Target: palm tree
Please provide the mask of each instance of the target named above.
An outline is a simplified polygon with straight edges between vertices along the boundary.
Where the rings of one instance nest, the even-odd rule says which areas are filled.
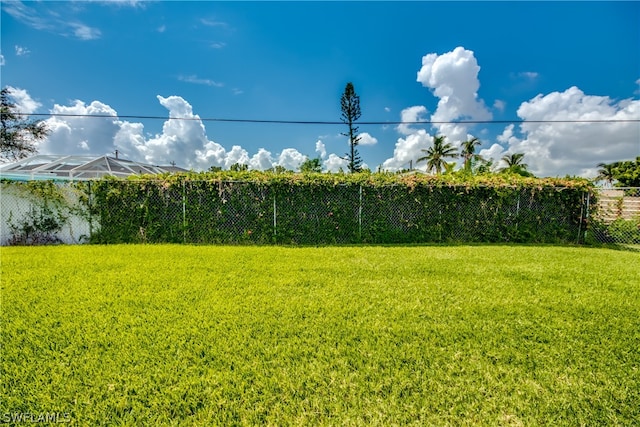
[[[615,169],[619,163],[615,162],[610,164],[600,163],[597,165],[600,169],[598,171],[598,175],[595,180],[603,180],[607,182],[610,187],[615,179]]]
[[[416,162],[427,161],[427,172],[431,172],[435,170],[438,175],[441,173],[446,164],[445,158],[457,158],[458,154],[456,149],[451,143],[445,143],[446,135],[436,135],[433,139],[433,146],[426,149],[422,149],[421,151],[425,152],[425,156],[418,158]]]
[[[444,165],[444,170],[443,174],[450,174],[454,173],[454,171],[456,164],[455,162],[445,162]]]
[[[488,159],[480,158],[477,163],[473,168],[473,173],[476,174],[486,174],[493,173],[494,169],[494,160],[492,159]]]
[[[524,153],[511,153],[513,154],[504,155],[501,160],[507,164],[507,167],[502,169],[502,172],[509,172],[524,176],[533,176],[528,170],[528,165],[523,162],[524,157]]]
[[[475,150],[476,146],[480,146],[481,144],[480,140],[475,137],[471,139],[463,142],[462,143],[461,157],[464,159],[464,168],[467,172],[471,170],[471,159],[478,160],[482,160],[481,156],[475,154]]]

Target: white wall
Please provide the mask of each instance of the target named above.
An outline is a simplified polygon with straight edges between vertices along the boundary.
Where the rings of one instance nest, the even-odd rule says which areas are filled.
[[[32,209],[38,212],[41,208],[43,202],[35,196],[24,190],[24,184],[1,183],[0,186],[0,245],[5,246],[9,244],[13,236],[13,232],[10,224],[17,225],[29,220]],[[90,234],[90,225],[88,220],[76,214],[72,214],[63,208],[63,215],[68,217],[61,230],[54,235],[64,243],[71,244],[83,243],[87,241]],[[64,191],[66,203],[72,205],[76,205],[78,200],[77,196],[71,191]]]

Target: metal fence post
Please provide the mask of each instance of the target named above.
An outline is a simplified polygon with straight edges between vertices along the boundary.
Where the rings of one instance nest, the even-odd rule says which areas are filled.
[[[186,230],[187,225],[186,216],[186,184],[184,180],[182,182],[182,200],[183,228],[183,243],[186,243],[187,238],[186,233],[187,235],[187,228]]]
[[[273,200],[273,225],[274,241],[277,235],[277,212],[276,195],[274,191]]]
[[[362,242],[362,191],[362,186],[360,183],[359,190],[359,203],[358,216],[359,232],[358,237],[360,242]]]

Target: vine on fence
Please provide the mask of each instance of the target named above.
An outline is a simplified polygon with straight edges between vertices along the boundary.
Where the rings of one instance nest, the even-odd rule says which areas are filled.
[[[34,245],[63,243],[63,241],[76,242],[88,241],[91,234],[92,213],[89,208],[93,205],[90,201],[90,182],[61,183],[48,180],[24,182],[20,181],[0,180],[0,193],[2,197],[2,212],[3,244],[16,245]]]
[[[380,174],[275,174],[246,172],[193,173],[146,177],[133,180],[106,179],[93,182],[91,190],[91,211],[101,226],[93,232],[91,241],[101,243],[157,242],[284,244],[475,242],[504,242],[573,243],[582,241],[587,213],[586,196],[592,189],[590,182],[582,179],[540,179],[505,176],[474,177]]]
[[[68,205],[64,195],[52,181],[32,181],[11,186],[16,196],[29,202],[29,207],[24,214],[16,216],[10,211],[7,221],[7,226],[11,232],[11,236],[8,242],[11,245],[29,245],[52,244],[61,242],[56,235],[68,221]],[[8,188],[3,185],[3,192]]]

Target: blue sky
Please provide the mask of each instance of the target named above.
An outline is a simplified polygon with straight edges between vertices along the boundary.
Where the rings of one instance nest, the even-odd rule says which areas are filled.
[[[1,2],[1,86],[11,86],[15,100],[25,112],[112,116],[108,118],[48,117],[51,134],[39,147],[41,154],[107,154],[117,150],[128,158],[158,164],[173,162],[186,168],[201,169],[241,162],[259,170],[276,164],[295,169],[305,157],[321,157],[326,170],[338,170],[348,149],[344,126],[328,125],[226,123],[196,120],[212,118],[311,121],[339,121],[340,96],[347,82],[352,81],[361,99],[362,122],[487,120],[502,123],[422,125],[360,125],[364,143],[358,151],[370,169],[402,170],[429,148],[434,134],[443,133],[454,145],[474,135],[482,141],[481,154],[498,160],[506,153],[523,152],[532,172],[542,176],[593,175],[597,164],[640,156],[640,123],[627,121],[640,119],[640,2],[143,2],[133,1]],[[547,120],[619,120],[611,123],[538,123]],[[195,119],[187,121],[167,120],[169,115]],[[159,116],[163,119],[141,119],[122,116]]]

